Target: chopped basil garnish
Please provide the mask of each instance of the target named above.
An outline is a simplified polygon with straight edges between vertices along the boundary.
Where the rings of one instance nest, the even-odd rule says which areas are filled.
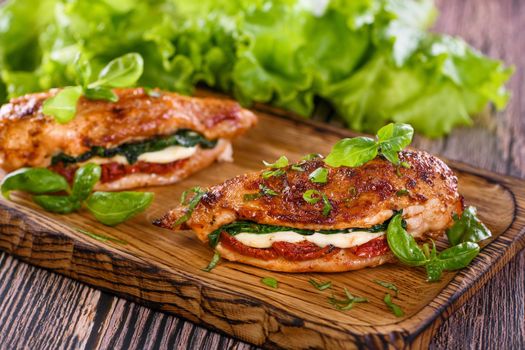
[[[265,277],[261,279],[261,283],[262,283],[272,288],[278,289],[278,282],[275,278],[269,277]]]
[[[396,317],[400,317],[404,316],[404,313],[400,306],[397,305],[392,302],[392,298],[390,294],[388,292],[383,299],[385,303]]]
[[[77,228],[75,230],[101,242],[105,242],[109,241],[125,245],[127,244],[127,242],[113,237],[101,234],[91,232],[83,229]]]
[[[314,204],[318,203],[321,198],[323,201],[323,207],[322,212],[324,216],[328,216],[331,210],[332,210],[332,206],[326,195],[320,191],[311,189],[304,192],[303,197],[303,198],[306,202],[310,204]]]
[[[374,280],[373,282],[381,286],[391,290],[395,292],[395,295],[397,298],[398,294],[398,288],[393,283],[381,281],[379,280]]]
[[[402,196],[409,195],[409,191],[406,189],[401,189],[397,191],[396,194],[398,196]]]
[[[62,163],[67,164],[87,161],[91,158],[95,157],[110,158],[119,155],[126,157],[127,161],[131,164],[135,163],[140,155],[144,153],[159,151],[171,146],[192,147],[198,145],[203,148],[214,148],[217,142],[208,140],[203,136],[192,130],[183,129],[178,131],[174,134],[169,136],[162,136],[138,142],[128,143],[112,148],[105,148],[98,146],[92,147],[90,151],[84,153],[76,157],[70,156],[63,153],[56,155],[52,158],[52,164]]]
[[[216,267],[216,266],[220,260],[221,257],[219,253],[217,252],[215,252],[212,258],[207,267],[202,269],[203,271],[208,272],[209,272]]]
[[[265,171],[262,173],[262,177],[263,179],[267,179],[271,177],[278,177],[282,176],[286,174],[284,170],[280,169],[275,169],[277,170],[271,170]]]
[[[197,186],[185,191],[182,196],[181,200],[181,204],[186,205],[185,203],[188,191],[195,194],[187,203],[188,207],[186,209],[185,214],[178,219],[174,224],[175,226],[183,223],[187,221],[191,216],[195,208],[198,204],[206,192],[201,189],[201,188]]]
[[[308,177],[311,182],[316,183],[325,183],[327,182],[328,174],[328,169],[320,167],[316,169],[311,173],[310,173]]]
[[[312,204],[316,204],[320,200],[322,195],[320,191],[312,189],[305,191],[303,195],[303,198],[307,203]]]
[[[348,167],[357,167],[375,158],[378,153],[395,165],[400,165],[398,153],[410,144],[414,132],[413,128],[409,124],[395,123],[391,123],[378,130],[375,140],[371,138],[367,137],[345,138],[336,143],[329,154],[325,159],[325,163],[333,167],[347,166]]]
[[[368,299],[366,298],[354,296],[349,292],[347,288],[344,288],[345,295],[345,299],[337,299],[333,294],[332,296],[328,298],[329,303],[335,308],[339,310],[344,311],[352,309],[355,303],[359,303],[368,302]]]
[[[309,281],[308,282],[313,286],[320,291],[322,291],[332,287],[332,283],[331,281],[323,282],[318,282],[313,279],[309,279]]]
[[[280,158],[273,163],[269,163],[265,161],[263,161],[263,163],[264,165],[273,169],[277,169],[286,167],[287,165],[288,167],[289,162],[287,158],[288,157],[282,156]]]

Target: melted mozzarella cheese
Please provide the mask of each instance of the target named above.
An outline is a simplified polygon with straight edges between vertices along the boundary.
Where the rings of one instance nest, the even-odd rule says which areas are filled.
[[[163,164],[169,163],[173,162],[177,160],[188,158],[194,154],[197,150],[197,147],[170,146],[162,150],[153,152],[149,152],[139,155],[138,160],[143,162]],[[112,163],[129,164],[126,157],[121,155],[117,155],[111,158],[97,157],[93,157],[86,161],[78,164],[82,165],[87,163],[104,164]]]
[[[379,237],[385,234],[385,232],[381,232],[373,233],[365,231],[344,232],[331,234],[315,233],[311,235],[304,235],[291,231],[283,231],[264,234],[244,233],[240,233],[234,236],[236,239],[245,245],[256,248],[270,248],[274,242],[279,242],[298,243],[303,241],[307,241],[315,244],[320,247],[324,247],[328,245],[332,245],[338,248],[348,248],[361,245],[371,240]]]
[[[110,158],[98,157],[93,157],[84,162],[78,164],[81,165],[79,166],[89,163],[93,163],[101,165],[102,164],[113,163],[128,164],[127,158],[121,155],[117,155],[115,156]]]
[[[174,161],[187,158],[191,156],[196,152],[197,148],[196,146],[192,147],[171,146],[162,150],[154,152],[149,152],[139,155],[138,160],[141,161],[151,163],[158,163],[162,164],[174,162]]]

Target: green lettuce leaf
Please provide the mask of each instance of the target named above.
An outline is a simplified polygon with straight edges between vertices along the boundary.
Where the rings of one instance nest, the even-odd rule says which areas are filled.
[[[260,101],[291,110],[306,117],[312,114],[315,100],[321,98],[330,103],[350,128],[361,131],[374,131],[390,121],[411,123],[419,133],[434,137],[442,136],[457,126],[474,124],[471,116],[484,110],[489,102],[499,109],[504,108],[510,96],[504,86],[513,71],[498,61],[487,58],[460,39],[429,32],[437,13],[433,0],[333,0],[329,1],[277,0],[186,1],[182,0],[116,0],[11,0],[0,6],[0,100],[55,87],[76,85],[79,78],[74,68],[74,59],[80,54],[91,62],[93,77],[112,59],[130,52],[138,52],[144,59],[144,72],[138,84],[191,94],[197,84],[202,84],[231,93],[245,106]]]

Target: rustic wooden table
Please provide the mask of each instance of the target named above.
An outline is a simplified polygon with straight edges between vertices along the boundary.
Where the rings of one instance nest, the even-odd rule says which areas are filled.
[[[244,349],[252,346],[194,325],[186,321],[110,295],[56,274],[27,265],[4,253],[0,253],[0,349],[25,348],[37,349],[76,348],[132,349],[153,348],[194,348],[217,349],[231,348]],[[442,0],[438,2],[441,13],[436,30],[460,35],[483,52],[515,65],[517,70],[509,85],[514,95],[507,110],[492,118],[480,118],[475,128],[457,130],[450,136],[441,140],[416,139],[416,146],[444,156],[500,173],[525,178],[525,99],[521,98],[525,85],[525,41],[522,36],[525,31],[525,0],[478,0],[448,1]],[[433,348],[525,349],[525,252],[521,252],[461,308],[444,322],[431,344]]]

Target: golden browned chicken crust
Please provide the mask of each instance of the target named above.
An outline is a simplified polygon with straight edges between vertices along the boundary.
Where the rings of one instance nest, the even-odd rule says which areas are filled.
[[[404,218],[417,217],[426,214],[424,208],[429,205],[432,213],[432,219],[418,224],[426,226],[424,231],[437,231],[442,230],[453,221],[452,214],[461,210],[461,198],[457,191],[457,179],[449,168],[439,159],[427,153],[419,151],[405,151],[400,153],[400,159],[411,164],[410,168],[397,168],[385,159],[378,157],[362,166],[355,168],[344,167],[332,168],[328,166],[321,160],[312,160],[302,165],[303,171],[295,171],[289,166],[284,169],[286,174],[282,176],[263,179],[260,172],[241,175],[209,189],[193,212],[190,219],[181,227],[174,227],[174,222],[185,213],[185,207],[180,206],[173,209],[160,220],[159,224],[166,228],[179,229],[189,228],[195,231],[202,241],[207,241],[207,235],[223,225],[239,220],[247,220],[265,224],[317,230],[355,228],[366,228],[382,223],[392,216],[394,211],[404,209]],[[304,191],[315,189],[325,193],[332,207],[328,216],[323,216],[323,201],[311,205],[303,199]],[[308,179],[308,175],[320,166],[328,169],[328,181],[324,184],[315,184]],[[275,196],[263,196],[255,200],[245,201],[243,195],[257,193],[261,184],[279,194]]]
[[[119,102],[97,101],[81,98],[78,103],[76,116],[70,123],[58,124],[53,117],[42,114],[42,103],[48,98],[56,94],[60,90],[52,90],[46,93],[31,94],[14,99],[0,108],[0,167],[5,171],[11,171],[26,166],[49,167],[53,154],[62,153],[72,156],[78,156],[88,151],[94,146],[109,148],[128,142],[143,140],[157,136],[173,134],[177,129],[189,129],[199,132],[209,139],[230,139],[241,134],[256,123],[256,116],[249,111],[241,108],[239,104],[230,100],[210,98],[199,98],[183,96],[173,93],[157,91],[158,97],[151,96],[143,88],[115,89]]]
[[[457,178],[446,164],[430,154],[420,151],[404,151],[399,154],[401,161],[409,163],[409,168],[402,167],[398,168],[380,156],[357,168],[342,167],[334,168],[328,166],[320,159],[309,161],[301,165],[303,171],[293,170],[291,166],[284,168],[285,175],[263,179],[260,172],[241,175],[208,189],[194,210],[189,220],[176,227],[175,222],[188,210],[183,206],[177,206],[154,224],[175,230],[192,229],[201,241],[207,242],[208,234],[229,223],[242,220],[265,224],[312,230],[327,230],[357,228],[367,228],[383,223],[394,215],[396,211],[403,210],[403,217],[407,223],[407,231],[419,240],[426,236],[436,237],[443,234],[445,230],[453,224],[453,214],[462,214],[462,198],[457,191]],[[335,253],[308,260],[288,260],[282,257],[260,258],[243,254],[220,243],[215,248],[227,259],[278,271],[293,272],[315,271],[320,272],[334,272],[352,270],[382,264],[393,259],[388,249],[381,253],[357,256],[351,248],[337,249]],[[328,216],[323,214],[323,201],[311,205],[303,199],[303,194],[309,189],[315,189],[325,194],[332,208]],[[307,176],[319,167],[327,168],[328,180],[325,184],[313,183]],[[244,195],[258,193],[261,186],[275,191],[277,195],[265,195],[253,200],[245,200]],[[247,248],[249,252],[257,249]]]

